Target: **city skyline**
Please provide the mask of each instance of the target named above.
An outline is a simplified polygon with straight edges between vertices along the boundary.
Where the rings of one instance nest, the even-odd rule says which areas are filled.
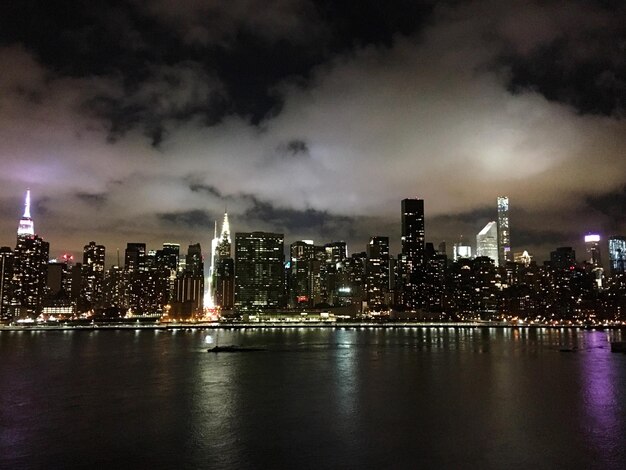
[[[128,240],[144,240],[154,247],[167,240],[209,242],[214,220],[219,219],[225,205],[239,231],[263,230],[284,233],[287,239],[346,240],[350,246],[366,246],[370,236],[389,235],[392,252],[398,252],[397,200],[416,195],[426,200],[428,240],[455,243],[460,235],[471,240],[481,226],[494,219],[493,198],[501,193],[510,196],[511,243],[544,260],[555,246],[581,247],[581,232],[601,232],[605,237],[626,232],[624,204],[626,129],[624,121],[624,5],[613,2],[576,1],[568,6],[557,2],[389,2],[363,5],[356,20],[351,10],[332,3],[303,0],[269,5],[155,2],[151,7],[123,1],[110,8],[74,5],[71,10],[13,2],[1,19],[0,138],[0,244],[11,244],[15,217],[25,186],[38,195],[33,207],[41,232],[61,253],[94,238],[106,246],[122,248]]]
[[[450,244],[447,240],[434,240],[426,237],[420,243],[428,242],[438,246],[440,243],[447,244],[446,253],[450,259],[454,259],[454,245],[461,244],[471,247],[473,256],[482,256],[479,239],[485,230],[491,228],[491,243],[495,250],[489,255],[497,265],[500,258],[499,251],[500,241],[496,239],[499,233],[499,224],[494,221],[489,221],[476,237],[469,236],[469,240],[462,234]],[[208,278],[213,278],[214,273],[210,269],[215,265],[213,257],[221,239],[227,241],[226,246],[230,246],[230,224],[228,216],[228,212],[224,212],[221,228],[221,235],[217,236],[218,221],[216,219],[213,226],[214,232],[212,240],[206,233],[204,237],[200,235],[194,239],[189,241],[190,245],[195,242],[203,246],[203,255],[207,262]],[[18,225],[17,234],[42,236],[34,228],[34,221],[31,215],[31,191],[29,187],[25,192],[23,213]],[[360,234],[368,240],[363,246],[351,249],[350,253],[364,252],[371,241],[372,237],[386,237],[392,241],[389,245],[393,253],[401,254],[403,250],[402,245],[404,243],[402,233],[398,236],[397,240],[385,234]],[[83,249],[72,249],[60,250],[53,247],[49,259],[54,260],[69,256],[79,259]],[[606,235],[598,233],[598,252],[608,255],[609,243],[609,238],[621,238],[619,234]],[[587,250],[587,238],[591,232],[586,230],[577,243],[562,246],[569,246],[582,253]],[[513,253],[529,252],[525,247],[510,246],[508,234],[504,242],[511,253],[511,262]],[[180,241],[172,240],[153,242],[150,247],[153,251],[158,247],[165,247],[172,243],[181,246]],[[530,256],[537,262],[548,261],[551,253],[557,246],[549,247],[544,259],[534,253]],[[427,217],[427,213],[424,209],[425,201],[419,198],[414,200],[421,201],[422,225]],[[124,245],[136,243],[126,239],[122,246],[114,247],[119,259],[119,252],[124,249]],[[497,196],[497,210],[499,210],[501,200],[506,200],[507,210],[509,197]],[[111,261],[111,254],[107,259],[106,266],[125,266],[119,263]],[[316,241],[323,243],[338,241],[345,242],[345,240],[338,240],[330,238]],[[106,234],[99,234],[90,238],[106,238]],[[295,242],[312,239],[306,238],[290,241]],[[600,263],[603,267],[608,268],[608,263]],[[402,232],[402,224],[399,222],[398,226]],[[506,220],[507,228],[509,225],[508,216]],[[397,247],[397,252],[393,252],[393,247]],[[142,245],[148,246],[146,242],[142,241]],[[284,245],[286,251],[288,245]],[[240,232],[235,230],[235,234]]]

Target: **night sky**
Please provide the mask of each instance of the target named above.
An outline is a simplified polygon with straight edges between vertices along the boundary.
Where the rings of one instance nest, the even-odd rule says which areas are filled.
[[[571,245],[580,250],[582,236],[589,231],[626,236],[626,3],[622,1],[439,1],[179,0],[87,2],[19,1],[3,3],[0,22],[0,245],[13,245],[26,187],[32,190],[35,230],[51,244],[51,257],[66,251],[78,252],[90,239],[107,246],[109,265],[127,242],[145,242],[155,250],[164,242],[211,244],[214,222],[228,207],[233,231],[263,230],[285,232],[286,243],[311,238],[318,244],[345,239],[350,252],[361,251],[370,235],[390,236],[394,253],[399,250],[401,198],[425,198],[427,241],[455,243],[461,234],[472,241],[485,223],[496,218],[496,196],[509,195],[511,204],[511,236],[513,251],[529,250],[541,262],[556,246]]]

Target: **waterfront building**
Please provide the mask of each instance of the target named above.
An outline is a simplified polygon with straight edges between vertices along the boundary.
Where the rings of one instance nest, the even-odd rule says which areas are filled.
[[[376,311],[386,306],[389,301],[390,271],[389,238],[377,236],[371,238],[366,248],[367,257],[366,266],[366,290],[367,294],[366,298],[368,307],[371,311]]]
[[[13,250],[9,247],[1,247],[0,250],[0,321],[4,322],[12,319],[11,303],[13,292],[12,286],[13,276],[13,267],[14,255]]]
[[[30,206],[30,190],[26,190],[25,207],[23,215],[19,223],[17,233],[17,243],[14,253],[14,267],[12,307],[19,317],[35,318],[41,311],[43,298],[45,294],[49,251],[49,244],[35,234],[33,221],[31,217]]]
[[[419,290],[425,257],[425,228],[424,199],[409,198],[401,201],[401,241],[402,247],[401,268],[401,287],[400,301],[404,309],[414,310],[420,307],[423,302]]]
[[[499,196],[497,199],[497,211],[498,217],[497,224],[498,246],[498,257],[495,262],[501,266],[505,266],[507,262],[513,261],[510,242],[509,211],[509,198],[506,196]]]
[[[259,232],[237,233],[235,237],[235,309],[240,312],[262,312],[266,309],[275,309],[284,306],[284,234]]]
[[[98,306],[102,306],[103,296],[103,286],[105,266],[105,246],[101,245],[97,245],[93,240],[90,243],[84,246],[83,254],[82,273],[82,284],[81,301],[82,305],[81,311],[88,310]]]
[[[234,294],[234,261],[231,254],[231,247],[232,245],[228,215],[225,211],[219,238],[217,235],[217,223],[215,229],[215,235],[211,247],[211,264],[209,270],[209,277],[207,299],[208,307],[219,307],[223,310],[229,310],[233,308]]]
[[[476,248],[477,246],[476,255],[478,257],[483,257],[485,256],[491,258],[497,267],[498,265],[498,227],[496,221],[491,221],[476,235]]]

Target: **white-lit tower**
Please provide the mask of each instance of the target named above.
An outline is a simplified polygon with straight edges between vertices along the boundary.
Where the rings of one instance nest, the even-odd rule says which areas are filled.
[[[500,266],[505,266],[507,261],[513,261],[513,256],[511,251],[510,238],[509,215],[509,198],[506,196],[499,196],[497,199],[498,221],[497,219],[498,243],[498,260]]]

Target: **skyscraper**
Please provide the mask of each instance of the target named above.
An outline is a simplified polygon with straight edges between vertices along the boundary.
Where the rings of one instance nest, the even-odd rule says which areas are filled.
[[[0,250],[0,321],[7,321],[12,319],[11,310],[12,288],[14,255],[13,250],[9,247],[1,247]]]
[[[423,274],[425,251],[424,200],[414,198],[401,200],[401,232],[402,254],[400,262],[401,278],[401,285],[400,302],[407,310],[414,310],[420,307],[424,301],[420,298],[419,286],[423,283],[420,278]]]
[[[401,229],[402,254],[412,263],[418,266],[422,265],[424,261],[425,232],[424,213],[424,201],[421,199],[413,198],[402,200],[401,205],[402,214]]]
[[[622,236],[611,236],[608,241],[609,249],[610,268],[612,274],[622,274],[626,272],[626,237]]]
[[[209,270],[209,276],[207,302],[209,307],[218,306],[222,308],[232,308],[231,296],[235,293],[231,293],[234,279],[230,277],[234,275],[234,263],[231,256],[231,247],[232,243],[231,238],[229,221],[227,212],[225,211],[221,231],[219,238],[217,235],[217,226],[216,226],[214,239],[212,240],[211,263]],[[230,304],[225,307],[223,303]],[[218,295],[220,299],[218,303]]]
[[[369,242],[366,248],[367,257],[366,266],[366,280],[367,302],[369,309],[375,311],[387,304],[389,297],[390,277],[390,272],[389,237],[372,237]]]
[[[587,234],[584,238],[586,252],[587,254],[587,262],[596,267],[601,267],[601,262],[600,243],[601,237],[597,234]]]
[[[30,211],[30,190],[27,189],[24,213],[19,223],[17,233],[17,243],[15,251],[14,263],[13,294],[12,306],[19,311],[19,316],[35,317],[40,313],[46,285],[49,244],[34,234],[34,225]]]
[[[498,261],[500,266],[505,266],[507,261],[513,261],[510,243],[509,211],[509,198],[506,196],[499,196],[497,199],[497,206],[498,218],[497,222],[498,238],[497,237],[498,245]]]
[[[498,227],[495,221],[491,221],[476,235],[476,243],[477,249],[476,256],[478,257],[485,256],[491,258],[497,267],[498,265]]]
[[[251,233],[237,233],[235,237],[235,309],[240,312],[261,312],[265,309],[274,309],[284,306],[284,235],[276,233],[253,232]]]
[[[90,309],[102,303],[103,297],[103,287],[105,263],[105,247],[102,245],[97,245],[93,240],[90,243],[84,246],[82,270],[82,287],[81,298],[84,303],[86,308]]]

